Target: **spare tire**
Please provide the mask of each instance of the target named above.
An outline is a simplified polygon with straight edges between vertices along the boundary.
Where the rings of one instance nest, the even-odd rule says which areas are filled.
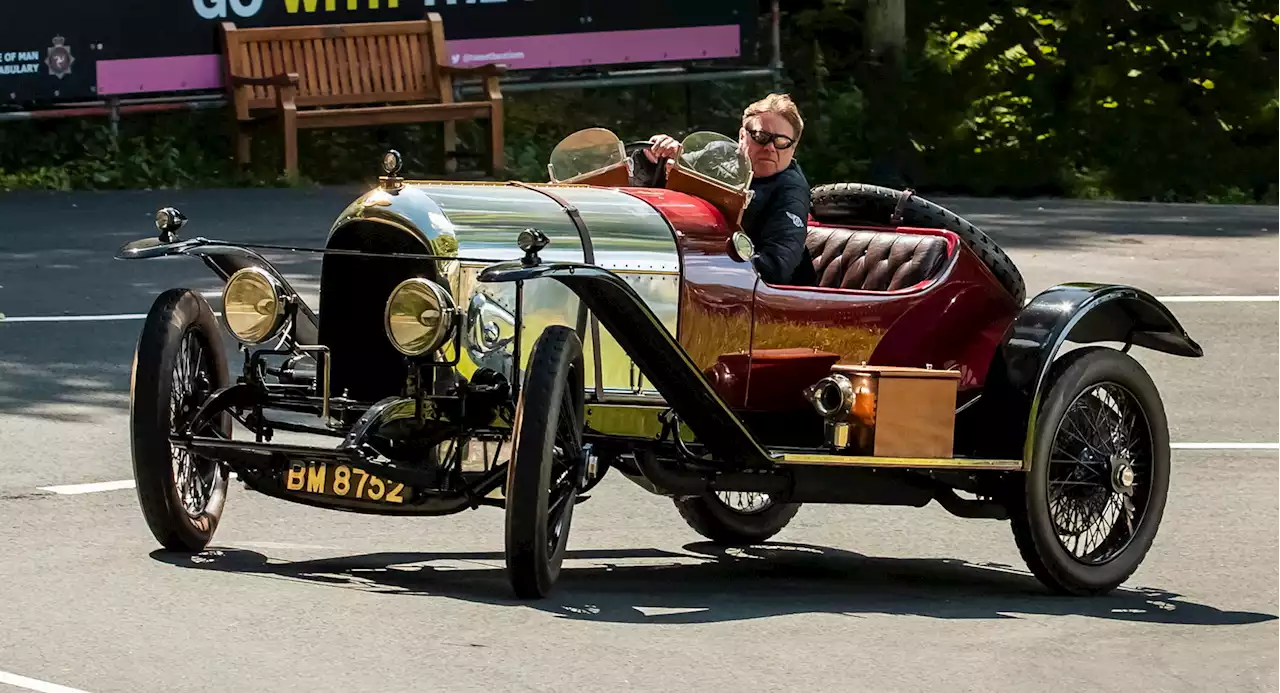
[[[930,228],[940,228],[954,232],[979,258],[1020,305],[1025,301],[1026,291],[1024,279],[1012,261],[997,244],[976,226],[937,204],[912,194],[900,205],[901,220],[895,223],[893,216],[905,192],[880,186],[851,183],[819,185],[812,190],[811,214],[817,222],[844,225],[890,224]]]

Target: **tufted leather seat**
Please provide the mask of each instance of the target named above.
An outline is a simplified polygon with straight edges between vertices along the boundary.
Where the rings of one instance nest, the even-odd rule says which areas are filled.
[[[937,236],[818,227],[809,228],[806,245],[812,260],[817,286],[830,288],[873,291],[889,291],[903,289],[932,278],[944,267],[947,257],[947,240]]]

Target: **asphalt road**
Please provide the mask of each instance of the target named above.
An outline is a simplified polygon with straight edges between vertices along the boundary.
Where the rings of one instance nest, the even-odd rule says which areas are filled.
[[[1033,293],[1061,281],[1120,281],[1161,295],[1207,354],[1197,361],[1136,350],[1162,390],[1176,447],[1170,501],[1153,552],[1125,588],[1104,599],[1047,597],[1023,567],[1005,522],[954,519],[935,505],[921,510],[807,506],[767,548],[725,554],[700,541],[667,502],[612,476],[576,511],[569,558],[557,594],[537,604],[511,601],[502,570],[502,515],[492,508],[439,519],[372,518],[309,509],[233,490],[214,551],[190,560],[158,553],[129,488],[63,496],[40,487],[130,479],[127,374],[140,320],[156,294],[173,285],[215,291],[219,285],[198,260],[123,262],[110,259],[118,245],[152,233],[150,215],[164,203],[188,213],[190,235],[317,245],[354,191],[222,191],[0,196],[0,310],[9,318],[0,327],[0,690],[107,691],[695,690],[1276,691],[1277,687],[1277,472],[1280,304],[1249,298],[1278,294],[1276,208],[939,200],[992,233],[1021,268]],[[314,259],[282,257],[301,286],[315,290]],[[74,316],[111,314],[120,320],[76,323]]]

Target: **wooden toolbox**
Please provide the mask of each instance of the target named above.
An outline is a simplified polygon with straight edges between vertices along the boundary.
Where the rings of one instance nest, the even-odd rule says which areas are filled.
[[[959,371],[916,368],[857,365],[835,365],[831,373],[843,375],[851,380],[855,393],[862,393],[854,410],[863,416],[851,416],[850,442],[862,448],[861,453],[881,457],[916,458],[952,458]]]

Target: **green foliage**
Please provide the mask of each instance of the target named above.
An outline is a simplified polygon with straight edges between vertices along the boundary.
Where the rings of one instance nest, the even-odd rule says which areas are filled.
[[[1128,199],[1173,200],[1240,198],[1242,190],[1255,200],[1274,194],[1277,155],[1275,6],[1254,1],[1176,0],[1143,3],[1136,0],[1082,0],[1071,4],[1043,1],[1010,6],[993,3],[922,0],[912,8],[921,19],[913,38],[920,48],[921,93],[930,94],[932,110],[941,107],[964,115],[953,127],[943,127],[927,113],[908,124],[918,134],[930,177],[942,183],[968,182],[974,189],[1008,187],[1022,179],[1024,187],[1058,188],[1062,193],[1110,196]]]

